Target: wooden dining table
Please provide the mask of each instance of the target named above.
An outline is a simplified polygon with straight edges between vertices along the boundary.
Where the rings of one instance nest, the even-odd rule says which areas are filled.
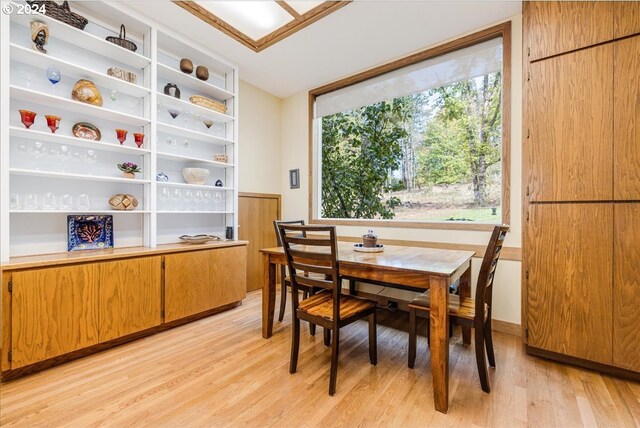
[[[417,290],[431,290],[430,339],[431,366],[434,390],[435,409],[446,414],[448,409],[449,399],[449,323],[448,310],[450,285],[460,278],[460,297],[470,297],[471,287],[471,259],[475,253],[471,251],[464,251],[402,246],[385,246],[383,252],[375,253],[366,253],[355,251],[353,242],[338,242],[338,258],[340,273],[345,279],[367,282],[398,288]],[[264,338],[271,338],[273,331],[276,287],[276,266],[286,264],[283,247],[273,247],[260,250],[263,258],[262,333]],[[471,331],[466,326],[463,330],[463,342],[470,345]]]

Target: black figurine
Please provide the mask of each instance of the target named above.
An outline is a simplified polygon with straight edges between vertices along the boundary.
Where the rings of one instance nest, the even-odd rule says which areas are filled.
[[[223,187],[224,185],[222,181],[223,180],[218,179],[215,183],[215,186],[218,187]]]

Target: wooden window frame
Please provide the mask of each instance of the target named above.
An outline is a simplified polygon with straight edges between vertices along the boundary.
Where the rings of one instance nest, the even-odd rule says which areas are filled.
[[[173,0],[174,3],[205,22],[221,31],[257,53],[292,35],[313,23],[349,4],[352,0],[332,1],[327,1],[302,14],[299,13],[284,1],[274,1],[294,18],[293,20],[261,38],[256,40],[234,27],[194,1],[185,1]]]
[[[309,223],[354,226],[363,226],[438,229],[476,230],[481,231],[492,230],[496,223],[433,221],[413,221],[374,219],[359,219],[319,218],[317,214],[320,195],[315,168],[319,150],[314,145],[314,117],[315,101],[317,97],[423,61],[500,37],[503,37],[502,114],[502,148],[501,152],[502,186],[501,204],[503,224],[510,224],[510,182],[511,168],[510,164],[511,132],[511,41],[511,20],[397,60],[314,89],[309,92]]]

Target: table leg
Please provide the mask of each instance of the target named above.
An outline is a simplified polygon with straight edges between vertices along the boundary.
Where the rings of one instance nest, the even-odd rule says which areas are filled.
[[[272,336],[273,328],[275,304],[276,282],[276,265],[271,263],[269,254],[263,253],[262,258],[263,275],[262,286],[262,334],[264,338],[268,338]]]
[[[430,335],[430,345],[432,374],[434,389],[434,394],[435,410],[446,413],[448,409],[449,395],[449,319],[448,312],[449,294],[447,277],[432,277],[431,286]]]
[[[459,290],[460,298],[471,298],[471,263],[469,263],[468,269],[464,272],[460,278],[460,286]],[[463,343],[466,345],[471,345],[471,327],[467,325],[462,324],[461,328],[462,332]]]

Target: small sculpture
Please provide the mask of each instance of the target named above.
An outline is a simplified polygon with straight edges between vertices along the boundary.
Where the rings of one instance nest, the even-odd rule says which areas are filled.
[[[164,94],[175,98],[180,99],[180,90],[176,84],[172,83],[167,83],[164,88]]]
[[[101,95],[98,89],[94,83],[88,80],[80,79],[75,84],[72,90],[72,99],[82,102],[98,106],[103,106],[103,100]]]
[[[209,76],[209,72],[207,68],[207,67],[200,65],[196,67],[196,77],[201,80],[205,81],[208,80]]]
[[[41,53],[47,54],[47,51],[44,47],[48,41],[49,33],[48,26],[44,23],[36,21],[31,21],[30,24],[31,35],[32,45],[32,49]]]
[[[180,60],[180,70],[185,73],[190,75],[193,71],[193,64],[191,60],[184,58]]]
[[[131,211],[136,209],[139,203],[135,196],[128,194],[117,194],[110,197],[109,202],[112,209],[116,210],[127,211]]]
[[[169,177],[163,172],[161,172],[156,175],[156,181],[159,182],[167,182],[169,181]]]
[[[224,185],[222,181],[223,180],[218,179],[215,183],[215,187],[223,187]]]

